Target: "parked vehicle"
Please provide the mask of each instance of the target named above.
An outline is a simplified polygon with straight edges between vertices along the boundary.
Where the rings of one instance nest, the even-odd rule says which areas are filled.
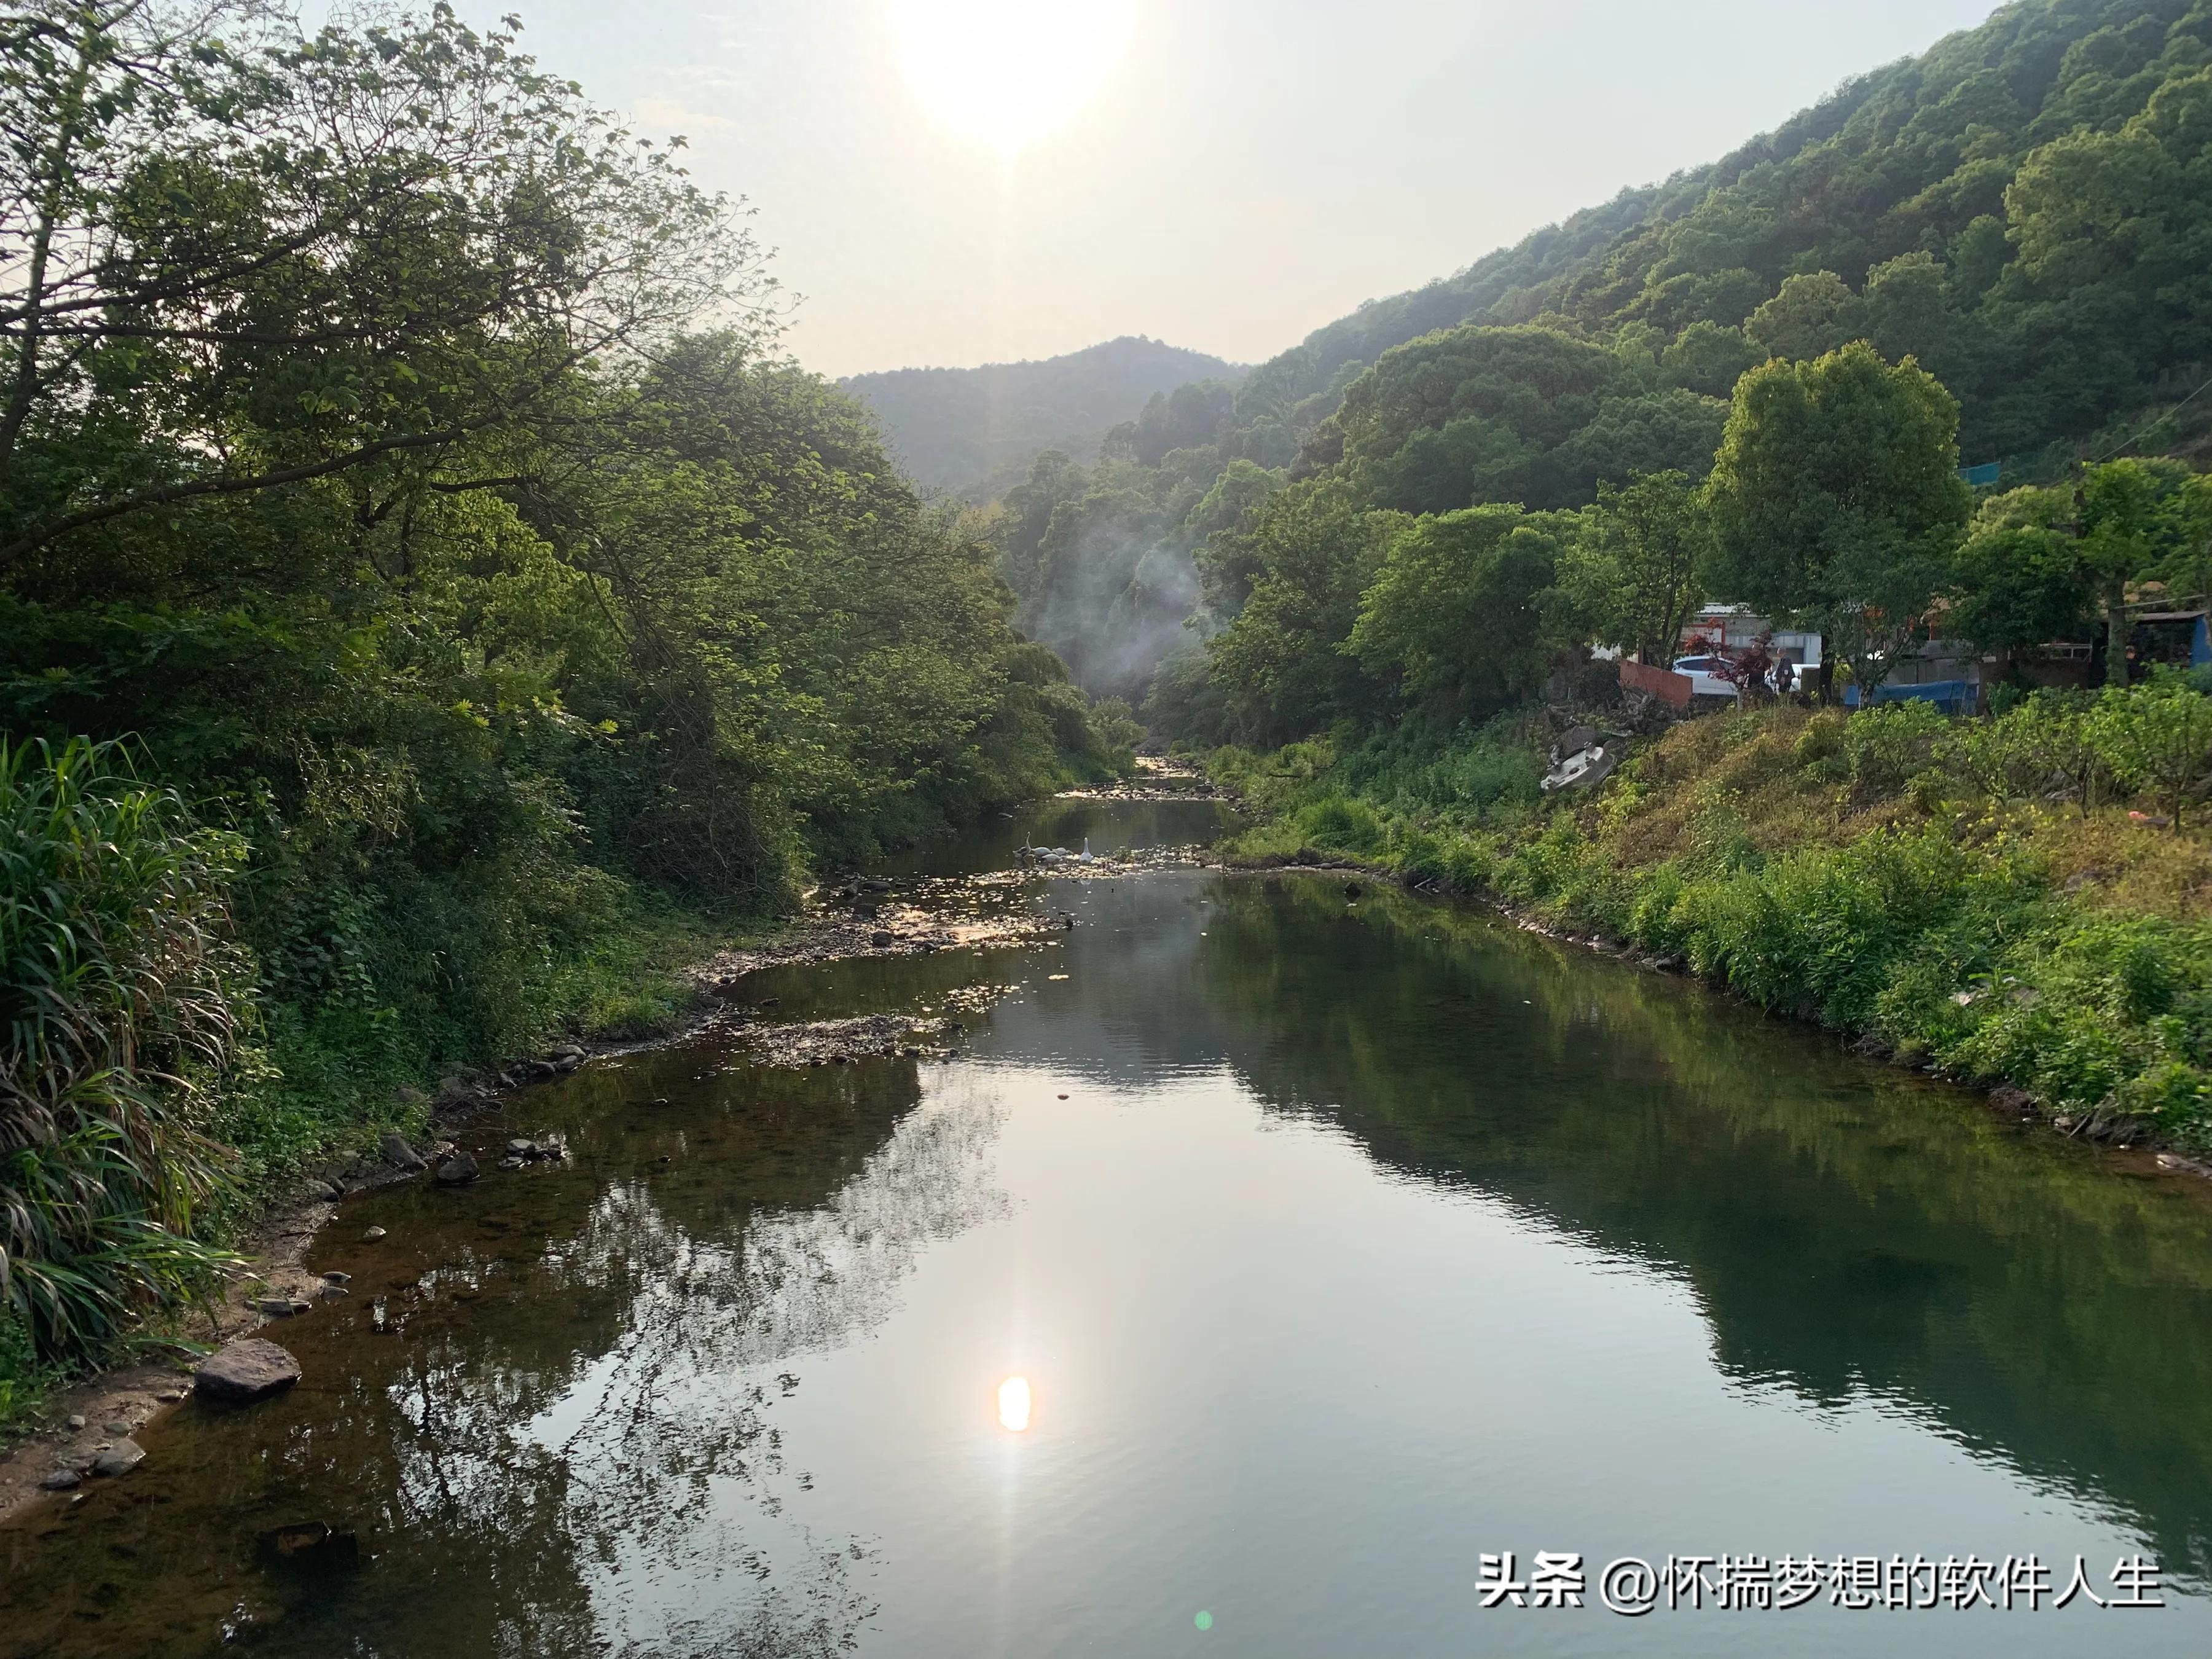
[[[1691,679],[1692,696],[1712,696],[1735,699],[1741,696],[1739,688],[1725,676],[1724,671],[1729,665],[1726,659],[1717,655],[1693,655],[1676,659],[1672,665],[1674,672]]]

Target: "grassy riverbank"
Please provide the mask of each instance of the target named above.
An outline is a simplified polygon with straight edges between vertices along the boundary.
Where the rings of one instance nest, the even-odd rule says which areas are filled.
[[[1899,1057],[1978,1084],[2017,1087],[2069,1127],[2117,1139],[2152,1137],[2196,1151],[2212,1149],[2212,836],[2189,819],[2194,782],[2160,797],[2157,741],[2178,727],[2185,750],[2212,702],[2176,683],[2090,702],[2039,696],[1995,720],[1950,724],[1922,705],[1893,706],[1855,717],[1778,707],[1680,724],[1638,750],[1598,791],[1552,804],[1540,795],[1541,720],[1515,716],[1449,733],[1413,726],[1364,741],[1349,732],[1266,754],[1217,750],[1210,769],[1267,815],[1234,848],[1252,860],[1336,859],[1501,901],[1559,925],[1635,946],[1723,984],[1754,1003],[1887,1043]]]

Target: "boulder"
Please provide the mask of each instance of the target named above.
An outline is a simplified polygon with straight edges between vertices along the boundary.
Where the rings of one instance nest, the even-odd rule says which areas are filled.
[[[41,1480],[39,1486],[44,1490],[56,1492],[73,1490],[82,1484],[82,1475],[76,1471],[65,1468],[57,1468]]]
[[[104,1477],[117,1478],[130,1473],[145,1460],[146,1453],[134,1440],[125,1437],[100,1454],[93,1465],[93,1473]]]
[[[473,1157],[465,1152],[458,1152],[440,1164],[436,1171],[436,1179],[440,1183],[453,1186],[466,1184],[477,1179],[479,1173],[478,1167]]]
[[[424,1160],[397,1131],[386,1131],[381,1139],[380,1150],[385,1161],[394,1167],[410,1171],[420,1171],[426,1167]]]
[[[896,942],[895,935],[889,931],[878,930],[871,935],[871,945],[872,948],[880,949],[890,948]]]
[[[195,1393],[210,1401],[225,1404],[243,1404],[270,1396],[290,1387],[302,1376],[299,1363],[288,1351],[265,1339],[248,1338],[230,1342],[199,1366],[195,1379]]]

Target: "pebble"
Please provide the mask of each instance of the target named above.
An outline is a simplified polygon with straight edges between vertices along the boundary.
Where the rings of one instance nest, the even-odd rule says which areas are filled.
[[[387,1230],[380,1226],[371,1226],[366,1230],[362,1237],[363,1242],[373,1243],[387,1237]]]
[[[66,1427],[72,1431],[83,1430],[87,1425],[88,1419],[82,1414],[71,1414],[66,1419]]]

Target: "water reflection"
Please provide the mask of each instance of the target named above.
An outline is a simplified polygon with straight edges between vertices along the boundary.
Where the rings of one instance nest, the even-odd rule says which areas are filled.
[[[793,1018],[959,1002],[975,1032],[969,1059],[764,1072],[711,1039],[594,1067],[516,1103],[484,1138],[565,1131],[575,1157],[458,1193],[414,1188],[348,1206],[316,1264],[353,1273],[355,1298],[285,1329],[309,1376],[285,1400],[236,1418],[182,1416],[150,1435],[145,1468],[0,1540],[8,1652],[193,1654],[233,1644],[282,1655],[776,1655],[1183,1651],[1188,1642],[1268,1655],[1466,1651],[1474,1551],[1606,1543],[1626,1549],[1941,1545],[2141,1542],[2195,1583],[2212,1564],[2212,1221],[2203,1190],[2004,1125],[1966,1097],[1856,1062],[1828,1042],[1473,915],[1314,878],[1186,874],[1039,885],[1082,925],[1038,951],[865,961],[777,977]],[[1651,1624],[1634,1651],[1866,1651],[1856,1626]],[[2088,1650],[2075,1626],[1882,1628],[1886,1651]],[[1495,1651],[1560,1651],[1618,1630],[1525,1623],[1479,1632]],[[2203,1603],[2187,1603],[2111,1650],[2179,1652],[2205,1637]]]

